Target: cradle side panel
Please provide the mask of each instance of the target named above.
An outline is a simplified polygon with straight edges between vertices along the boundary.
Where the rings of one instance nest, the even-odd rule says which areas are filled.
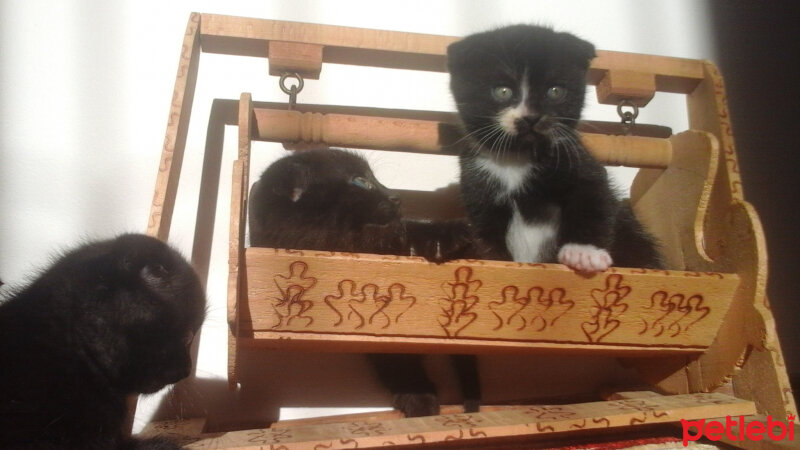
[[[471,341],[479,348],[484,341],[491,341],[493,345],[523,348],[527,345],[543,348],[551,346],[567,351],[584,351],[591,348],[630,350],[671,350],[675,352],[700,352],[711,343],[727,309],[727,302],[739,281],[734,274],[651,271],[640,269],[614,269],[592,276],[579,275],[563,266],[482,261],[457,261],[436,266],[418,258],[250,248],[246,250],[248,287],[247,294],[250,322],[239,324],[261,337],[321,340],[320,346],[346,341],[378,344],[399,339],[421,346],[439,347],[439,351]]]

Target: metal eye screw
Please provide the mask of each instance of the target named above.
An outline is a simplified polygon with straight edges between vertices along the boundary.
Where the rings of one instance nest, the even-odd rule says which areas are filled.
[[[297,94],[303,90],[304,84],[304,79],[297,73],[291,73],[287,72],[282,74],[279,81],[279,85],[280,89],[290,97],[289,102],[289,110],[294,109],[297,99]],[[291,87],[286,88],[286,79],[291,77],[296,79],[298,83],[296,84],[292,84]]]
[[[619,102],[617,106],[617,112],[621,119],[622,127],[626,135],[631,133],[633,126],[635,126],[635,120],[639,114],[639,107],[634,104],[629,100],[626,99]],[[628,107],[633,109],[628,111],[623,111],[623,107]]]

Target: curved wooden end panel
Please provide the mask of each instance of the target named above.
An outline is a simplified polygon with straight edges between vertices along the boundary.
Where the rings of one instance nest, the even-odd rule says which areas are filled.
[[[766,344],[767,326],[771,326],[771,316],[766,308],[765,294],[767,269],[764,237],[756,214],[751,205],[744,202],[735,202],[730,207],[727,215],[721,219],[725,227],[725,235],[721,238],[720,247],[725,250],[713,264],[716,269],[737,273],[741,281],[732,296],[730,307],[711,346],[701,355],[690,358],[671,358],[660,361],[639,361],[636,366],[647,379],[668,393],[700,392],[712,390],[728,382],[747,362],[750,351],[764,348]]]
[[[631,189],[631,197],[636,214],[644,224],[660,241],[663,253],[670,268],[689,270],[713,270],[710,259],[705,250],[705,223],[708,217],[708,207],[718,168],[719,148],[717,139],[709,133],[697,131],[687,131],[669,138],[672,145],[672,157],[669,166],[664,170],[644,169],[637,175]]]
[[[746,202],[736,202],[732,205],[727,223],[728,229],[725,254],[720,259],[739,274],[742,280],[724,326],[712,347],[697,362],[697,370],[705,385],[726,373],[732,374],[735,394],[743,398],[758,399],[759,412],[783,418],[788,414],[798,415],[776,333],[774,320],[766,295],[767,267],[766,243],[758,216],[753,206]],[[730,363],[738,350],[740,355],[735,361],[735,370],[730,370]]]

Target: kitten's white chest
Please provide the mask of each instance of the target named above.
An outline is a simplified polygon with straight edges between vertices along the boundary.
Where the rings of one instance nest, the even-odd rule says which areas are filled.
[[[494,184],[499,185],[500,189],[497,190],[497,199],[503,199],[521,190],[531,173],[533,166],[531,163],[517,164],[500,164],[491,158],[485,157],[480,157],[475,162],[477,169],[492,180]]]
[[[524,262],[529,263],[542,262],[545,258],[553,253],[558,230],[560,212],[556,207],[553,211],[548,220],[530,223],[525,220],[515,204],[506,234],[506,244],[515,262]]]

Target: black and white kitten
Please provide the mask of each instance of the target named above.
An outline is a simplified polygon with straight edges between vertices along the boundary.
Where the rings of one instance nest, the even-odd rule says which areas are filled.
[[[294,153],[275,162],[266,169],[251,191],[249,220],[251,245],[264,247],[406,255],[415,254],[436,262],[465,257],[474,257],[472,230],[466,221],[428,222],[407,221],[401,218],[399,198],[376,179],[368,163],[358,155],[338,149],[324,149]],[[426,374],[421,355],[385,354],[369,354],[368,358],[383,385],[393,394],[393,406],[409,417],[438,414],[439,409],[435,387]],[[475,358],[470,355],[457,355],[453,359],[467,410],[476,411],[479,405],[480,389]]]
[[[115,239],[87,244],[64,255],[29,285],[0,304],[0,449],[176,449],[180,447],[164,439],[134,439],[124,436],[122,428],[127,412],[126,397],[132,394],[152,393],[189,375],[192,365],[189,348],[204,319],[206,301],[199,279],[184,258],[161,241],[143,235],[127,234]]]
[[[462,198],[480,239],[492,249],[491,258],[510,259],[520,262],[560,262],[580,272],[603,271],[612,265],[632,267],[657,268],[663,266],[654,240],[635,218],[629,205],[618,200],[610,186],[606,170],[585,150],[575,128],[584,104],[586,71],[595,54],[593,45],[572,35],[537,26],[516,25],[469,36],[448,46],[448,66],[451,78],[451,89],[467,135],[460,157]]]

